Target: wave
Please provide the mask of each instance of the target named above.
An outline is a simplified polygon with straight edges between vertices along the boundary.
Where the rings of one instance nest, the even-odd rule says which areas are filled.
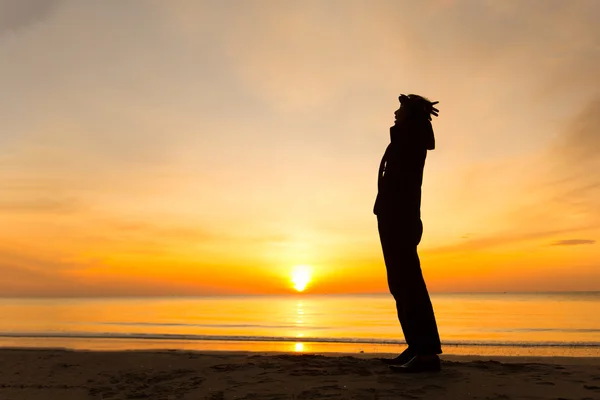
[[[97,325],[120,326],[146,326],[150,327],[154,326],[161,327],[198,327],[221,328],[258,328],[281,329],[297,329],[298,325],[289,324],[285,325],[253,324],[229,324],[225,323],[219,324],[187,323],[180,323],[136,322],[102,322]],[[511,333],[522,332],[526,333],[533,332],[553,332],[576,333],[600,333],[600,328],[486,328],[482,328],[481,331],[490,332],[506,332]],[[302,330],[326,330],[332,328],[327,326],[302,326]],[[77,324],[82,324],[78,322]]]
[[[600,329],[592,328],[512,328],[502,329],[498,328],[496,329],[482,329],[482,331],[495,332],[511,332],[509,333],[518,332],[527,332],[525,333],[534,332],[556,332],[579,333],[600,333]]]
[[[0,332],[0,338],[27,338],[50,339],[55,338],[70,339],[117,339],[140,340],[214,341],[237,342],[288,342],[321,343],[362,344],[377,345],[397,345],[406,344],[404,340],[390,339],[362,338],[305,337],[273,336],[240,336],[179,334],[127,333],[83,333],[47,332]],[[518,342],[454,340],[441,342],[443,346],[469,346],[502,347],[533,347],[600,348],[600,342]]]
[[[283,329],[289,329],[298,328],[298,325],[279,325],[257,324],[213,324],[191,323],[166,323],[144,322],[102,322],[98,325],[132,326],[157,326],[161,327],[163,326],[186,327],[203,327],[226,328],[260,328]],[[318,330],[331,329],[328,327],[322,326],[302,327],[308,330]]]

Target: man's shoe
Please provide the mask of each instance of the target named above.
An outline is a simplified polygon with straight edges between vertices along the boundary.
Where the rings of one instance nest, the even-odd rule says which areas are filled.
[[[394,358],[390,359],[381,359],[382,362],[388,365],[394,365],[398,366],[403,365],[410,361],[416,354],[415,353],[412,349],[408,348],[407,348],[398,356]]]
[[[402,365],[390,365],[390,367],[393,371],[403,373],[410,373],[433,372],[437,372],[441,371],[441,361],[437,355],[433,357],[414,356],[411,360],[406,363]]]

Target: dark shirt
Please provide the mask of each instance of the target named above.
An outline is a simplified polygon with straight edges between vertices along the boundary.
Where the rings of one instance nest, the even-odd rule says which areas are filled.
[[[388,146],[380,164],[378,179],[378,192],[373,212],[380,217],[405,221],[416,220],[420,219],[421,194],[421,188],[423,177],[423,172],[427,151],[418,137],[409,127],[401,128],[395,125],[391,130],[391,142]]]

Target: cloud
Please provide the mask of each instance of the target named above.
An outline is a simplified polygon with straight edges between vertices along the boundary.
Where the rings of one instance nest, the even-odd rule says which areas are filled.
[[[600,202],[600,167],[600,106],[600,93],[583,105],[571,118],[540,157],[531,157],[529,165],[521,166],[525,180],[522,184],[523,189],[521,194],[523,207],[515,209],[515,217],[521,217],[525,226],[537,223],[550,224],[558,224],[562,221],[574,228],[588,229],[600,222],[600,210],[597,206]],[[537,221],[530,219],[528,215],[533,216]]]
[[[103,273],[95,274],[89,274],[89,270],[100,271],[108,267],[97,261],[89,262],[84,264],[79,261],[68,261],[64,256],[60,257],[56,254],[43,254],[39,251],[23,249],[18,251],[0,248],[0,272],[4,278],[0,281],[0,297],[37,296],[115,296],[126,295],[130,296],[161,295],[191,295],[224,293],[228,291],[228,287],[214,288],[204,282],[179,279],[170,279],[173,277],[151,276],[144,274],[133,275],[125,273],[117,273],[109,276]],[[205,267],[207,271],[211,267]]]
[[[531,241],[560,234],[568,233],[573,230],[568,229],[542,230],[523,232],[523,229],[516,229],[493,233],[478,238],[460,237],[461,241],[453,244],[429,248],[425,249],[427,254],[438,254],[462,252],[468,252],[484,250],[510,245],[517,245],[522,242]]]
[[[595,240],[583,239],[569,239],[567,240],[560,240],[555,242],[550,245],[553,246],[569,246],[578,245],[593,244],[597,242]]]
[[[562,163],[564,167],[580,172],[585,172],[591,166],[600,162],[600,113],[598,112],[600,107],[600,87],[598,87],[598,92],[595,97],[591,99],[573,119],[563,134],[552,148],[553,154],[557,156]]]
[[[74,266],[70,263],[61,261],[59,256],[55,253],[44,253],[40,251],[33,252],[26,249],[20,250],[0,248],[0,271],[3,277],[0,287],[0,291],[3,296],[7,296],[28,294],[47,295],[63,293],[73,289],[83,294],[87,285],[78,285],[64,273]]]
[[[69,214],[81,210],[80,203],[73,199],[49,198],[37,197],[39,198],[11,200],[0,199],[0,213],[38,213],[61,214]]]
[[[62,0],[2,0],[0,3],[0,35],[8,31],[13,31],[26,28],[44,19],[59,6]]]
[[[428,205],[433,199],[424,198],[424,210],[433,209],[440,213],[445,206],[445,212],[456,205],[452,222],[445,230],[455,232],[446,245],[433,247],[428,251],[436,253],[481,250],[508,245],[517,246],[521,243],[559,240],[555,237],[567,234],[593,235],[600,223],[600,175],[595,171],[600,171],[600,115],[597,111],[600,107],[600,94],[583,104],[562,127],[549,145],[535,153],[530,153],[520,158],[513,158],[470,165],[462,174],[462,178],[452,178],[457,189],[450,193],[449,203]],[[455,230],[468,230],[473,234],[456,241],[460,234]],[[429,216],[425,214],[426,225]]]
[[[596,97],[590,100],[572,120],[550,149],[547,159],[547,168],[542,183],[544,190],[552,196],[548,200],[572,215],[588,222],[600,222],[600,210],[597,206],[600,202],[600,174],[596,173],[600,170],[600,114],[598,110],[600,106],[600,92]]]

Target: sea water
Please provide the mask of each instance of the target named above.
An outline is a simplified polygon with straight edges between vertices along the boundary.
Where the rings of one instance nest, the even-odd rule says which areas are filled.
[[[404,342],[402,332],[397,320],[393,299],[387,294],[361,295],[311,295],[300,294],[287,296],[224,296],[202,297],[23,299],[0,299],[0,347],[61,347],[81,349],[178,349],[319,352],[361,352],[394,353],[401,349]],[[552,293],[431,294],[445,354],[600,356],[600,292],[566,292]]]

